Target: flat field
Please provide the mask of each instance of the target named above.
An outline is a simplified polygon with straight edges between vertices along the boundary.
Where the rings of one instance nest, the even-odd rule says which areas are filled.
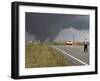
[[[25,50],[25,68],[30,68],[45,67],[51,67],[66,66],[71,66],[74,64],[65,57],[54,49],[48,45],[47,44],[37,43],[28,43],[27,45],[26,43]]]

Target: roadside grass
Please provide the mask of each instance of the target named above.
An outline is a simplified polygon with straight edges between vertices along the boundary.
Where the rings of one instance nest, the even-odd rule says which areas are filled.
[[[65,66],[71,66],[72,64],[69,60],[62,55],[60,54],[54,49],[45,44],[39,43],[28,43],[30,44],[26,44],[25,51],[25,68],[29,68],[42,67],[50,67]]]

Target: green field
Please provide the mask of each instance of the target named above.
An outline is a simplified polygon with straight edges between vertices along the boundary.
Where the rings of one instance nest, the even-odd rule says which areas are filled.
[[[30,44],[26,44],[25,53],[25,68],[29,68],[40,67],[50,67],[65,66],[71,66],[72,64],[69,60],[62,55],[57,52],[57,51],[50,47],[46,44],[38,43],[28,43]]]

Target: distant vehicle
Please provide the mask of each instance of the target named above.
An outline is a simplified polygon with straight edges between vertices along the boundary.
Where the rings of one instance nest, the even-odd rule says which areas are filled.
[[[72,41],[68,41],[67,40],[66,45],[72,45],[74,43]]]

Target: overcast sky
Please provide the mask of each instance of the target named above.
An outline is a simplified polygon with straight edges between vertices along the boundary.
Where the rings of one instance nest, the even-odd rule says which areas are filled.
[[[26,15],[25,19],[26,17],[25,21],[26,25],[25,23],[26,28],[25,31],[26,31],[25,34],[25,41],[27,42],[33,40],[39,40],[43,41],[47,40],[54,41],[58,41],[73,40],[73,36],[75,40],[80,41],[84,41],[85,38],[89,40],[89,16],[87,15],[79,15],[63,14],[53,14],[49,13],[51,14],[47,13],[32,13],[26,12],[25,17]]]

